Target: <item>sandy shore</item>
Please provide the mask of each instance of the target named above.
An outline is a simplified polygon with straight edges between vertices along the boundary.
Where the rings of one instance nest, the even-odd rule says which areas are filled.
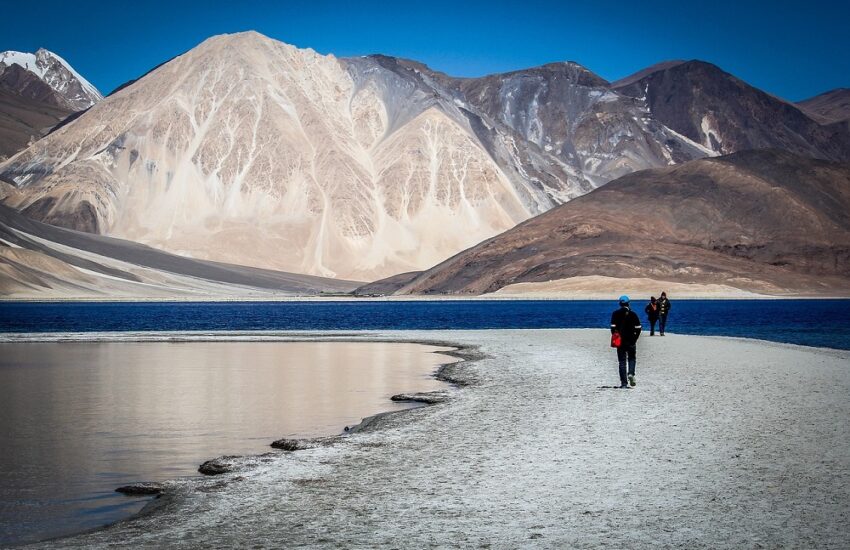
[[[605,330],[496,330],[344,334],[338,338],[419,340],[476,347],[483,358],[451,367],[447,374],[469,384],[452,390],[448,402],[378,418],[365,429],[328,446],[246,459],[232,475],[170,482],[166,494],[138,518],[93,533],[50,543],[48,547],[366,547],[613,547],[617,548],[794,547],[847,548],[850,544],[850,353],[738,339],[684,336],[640,340],[637,389],[608,389],[618,381]]]
[[[799,289],[792,290],[773,287],[764,284],[756,285],[750,280],[729,281],[742,286],[742,288],[726,284],[690,283],[667,281],[645,278],[619,278],[599,276],[578,276],[573,278],[531,283],[518,283],[505,286],[492,294],[494,298],[511,299],[545,299],[590,300],[607,299],[624,294],[648,300],[649,296],[659,296],[662,291],[681,299],[763,299],[804,298],[830,298],[845,295],[833,290],[825,292],[813,288],[810,292],[803,292]],[[759,290],[742,290],[748,287],[757,286]]]

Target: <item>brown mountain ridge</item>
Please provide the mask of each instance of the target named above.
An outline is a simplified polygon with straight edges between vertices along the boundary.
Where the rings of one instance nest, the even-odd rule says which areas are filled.
[[[722,284],[758,293],[820,295],[846,294],[850,288],[850,165],[807,158],[775,150],[751,150],[716,158],[696,160],[669,168],[652,169],[626,175],[590,193],[551,210],[455,256],[407,281],[396,294],[483,294],[516,283],[549,281],[586,276],[637,278],[704,284]]]

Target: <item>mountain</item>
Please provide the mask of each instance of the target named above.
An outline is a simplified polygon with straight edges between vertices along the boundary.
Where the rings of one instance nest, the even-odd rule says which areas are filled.
[[[796,108],[752,88],[717,69],[697,71],[704,63],[665,63],[620,89],[573,61],[478,78],[453,78],[414,61],[378,55],[341,59],[290,46],[253,32],[216,36],[128,83],[0,166],[0,201],[33,219],[55,225],[139,242],[165,251],[200,259],[350,280],[371,280],[426,269],[465,249],[626,174],[719,154],[729,148],[772,145],[817,156],[846,154],[841,128],[823,127]],[[684,69],[686,77],[676,77],[692,94],[678,107],[708,123],[715,138],[707,138],[657,106],[653,94],[636,96],[630,87]],[[725,85],[743,89],[738,98],[724,98]],[[769,106],[751,117],[750,107],[759,101]]]
[[[489,152],[497,159],[504,156],[497,149],[500,143],[509,143],[508,150],[523,147],[535,155],[528,160],[521,158],[512,159],[513,164],[520,163],[522,176],[538,185],[547,185],[546,174],[551,172],[572,182],[569,193],[558,197],[561,203],[628,172],[649,167],[662,166],[711,154],[710,150],[679,135],[655,121],[641,102],[611,91],[608,82],[575,62],[553,63],[539,67],[478,78],[454,78],[432,70],[417,62],[383,56],[371,56],[366,60],[370,68],[376,63],[385,71],[415,79],[437,95],[460,107],[465,116],[475,118],[473,125]],[[496,139],[488,139],[481,126],[496,134]]]
[[[798,106],[811,117],[825,124],[837,123],[850,121],[850,88],[838,88],[797,103]]]
[[[61,226],[133,240],[171,252],[206,259],[315,275],[367,280],[426,267],[600,185],[620,173],[705,154],[699,147],[654,123],[638,103],[608,90],[605,82],[571,63],[530,71],[528,78],[515,74],[473,82],[447,77],[414,63],[376,55],[342,60],[293,47],[250,32],[214,37],[119,90],[0,167],[0,179],[14,183],[0,192],[0,199],[34,219]],[[576,104],[549,108],[544,102]],[[523,96],[509,101],[513,89]],[[566,110],[575,118],[565,125]]]
[[[640,70],[626,77],[611,83],[610,87],[615,89],[620,88],[624,88],[634,83],[639,81],[652,74],[660,71],[678,66],[687,62],[686,60],[669,60],[660,62]]]
[[[79,232],[36,222],[7,207],[0,206],[0,297],[33,298],[99,298],[108,297],[157,298],[260,297],[313,295],[325,292],[334,293],[349,292],[360,283],[272,271],[192,259],[166,253],[132,242]]]
[[[397,294],[481,294],[521,283],[551,283],[552,288],[565,280],[605,277],[728,286],[759,293],[836,294],[850,293],[850,166],[772,150],[752,150],[721,157],[696,160],[672,167],[647,170],[626,175],[592,192],[549,211],[453,257],[403,283]]]
[[[58,106],[53,101],[44,101],[39,98],[53,96],[53,90],[33,75],[16,65],[0,73],[0,161],[13,155],[26,147],[33,141],[37,139],[72,113],[67,108]],[[25,90],[26,94],[19,93],[18,89]]]
[[[100,93],[58,56],[41,48],[34,54],[9,51],[0,53],[0,160],[10,157],[44,135],[52,128],[74,113],[87,108],[100,99]]]
[[[465,121],[435,105],[421,90],[406,87],[396,103],[374,84],[357,82],[338,59],[295,48],[251,32],[212,38],[100,102],[79,117],[0,166],[0,178],[10,182],[4,202],[41,221],[141,242],[164,250],[200,258],[301,273],[366,280],[435,263],[450,254],[501,231],[553,205],[547,191],[514,183],[481,147]]]
[[[613,89],[621,93],[644,101],[655,118],[661,123],[718,154],[727,154],[749,149],[775,148],[798,154],[837,161],[850,161],[850,130],[845,126],[823,125],[812,119],[798,107],[755,88],[712,64],[699,61],[662,63],[653,71],[639,73],[614,84]]]
[[[45,49],[41,48],[35,54],[13,51],[7,51],[0,53],[0,78],[9,68],[20,67],[48,86],[53,93],[51,98],[42,92],[38,94],[41,101],[55,104],[72,112],[87,109],[103,98],[101,93],[90,83],[71,67],[66,61],[56,54]],[[30,97],[26,90],[26,81],[18,90],[25,97]]]

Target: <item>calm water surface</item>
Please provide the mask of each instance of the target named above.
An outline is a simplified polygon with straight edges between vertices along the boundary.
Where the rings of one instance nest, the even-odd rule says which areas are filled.
[[[231,330],[375,330],[528,328],[606,328],[617,303],[613,301],[542,301],[538,300],[448,301],[364,301],[201,303],[0,303],[0,332],[45,332]],[[754,338],[804,345],[850,349],[850,300],[678,300],[672,295],[673,307],[668,325],[669,332]],[[644,301],[633,295],[632,300],[642,317]]]
[[[408,391],[429,391],[445,386],[432,376],[437,366],[455,359],[434,352],[445,348],[397,343],[289,342],[234,342],[158,343],[36,343],[0,344],[0,471],[0,546],[34,540],[90,529],[126,517],[141,508],[145,500],[115,493],[114,488],[131,482],[161,480],[195,474],[202,461],[224,454],[254,454],[268,451],[271,440],[286,436],[304,437],[334,434],[374,413],[407,407],[387,400],[392,394]]]

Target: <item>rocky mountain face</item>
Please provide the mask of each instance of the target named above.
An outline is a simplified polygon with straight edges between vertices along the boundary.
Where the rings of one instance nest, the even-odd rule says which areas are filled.
[[[507,74],[501,83],[491,78],[474,83],[441,75],[415,63],[378,56],[340,60],[283,44],[253,32],[212,38],[96,104],[88,112],[0,166],[4,202],[43,222],[132,240],[195,257],[317,275],[367,280],[427,267],[571,198],[581,195],[620,173],[706,154],[698,146],[656,124],[635,100],[611,92],[599,78],[571,63],[543,68],[528,77]]]
[[[16,67],[21,68],[47,86],[54,94],[48,94],[44,88],[32,89],[32,79],[22,79],[17,89],[21,96],[47,103],[51,103],[72,112],[87,109],[103,98],[101,93],[90,83],[72,68],[66,61],[56,54],[41,47],[35,54],[12,51],[0,52],[0,79],[5,72]]]
[[[797,106],[763,92],[711,64],[699,61],[661,63],[650,71],[644,71],[613,84],[613,90],[645,102],[649,110],[659,122],[718,154],[727,154],[749,149],[774,148],[812,157],[842,161],[850,160],[850,132],[846,126],[824,125],[813,119]]]
[[[723,157],[691,161],[678,166],[648,170],[626,175],[586,195],[551,210],[455,256],[401,284],[398,293],[482,294],[516,283],[554,281],[576,277],[600,276],[725,285],[761,293],[833,294],[850,290],[850,165],[807,158],[775,150],[746,151]]]
[[[52,101],[44,101],[43,98],[53,99],[54,91],[32,74],[16,65],[0,73],[0,161],[4,160],[26,147],[72,113],[67,108],[58,106]]]
[[[843,123],[850,121],[850,88],[838,88],[797,103],[798,106],[814,119],[819,121],[824,124]]]
[[[659,124],[641,101],[611,91],[607,82],[578,64],[568,62],[551,64],[526,70],[476,79],[460,80],[457,84],[469,102],[491,117],[509,126],[525,139],[551,154],[557,162],[564,164],[581,173],[596,187],[624,174],[638,170],[681,162],[711,154],[709,150]]]
[[[34,54],[7,51],[0,53],[0,161],[13,155],[44,135],[52,128],[73,113],[89,107],[100,98],[100,93],[56,55],[43,49]]]

